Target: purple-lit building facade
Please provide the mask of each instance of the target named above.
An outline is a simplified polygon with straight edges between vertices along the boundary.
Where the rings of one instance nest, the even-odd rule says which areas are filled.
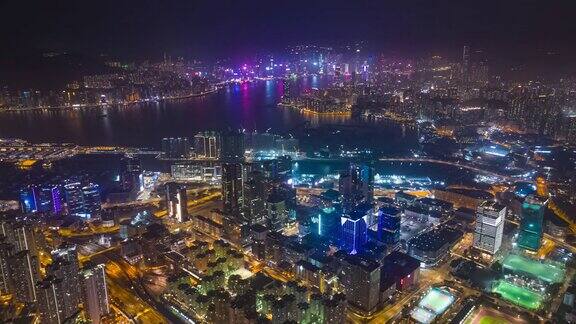
[[[59,185],[50,185],[38,186],[32,185],[25,188],[20,191],[20,204],[24,213],[33,213],[37,212],[46,213],[53,213],[57,214],[62,212],[63,206],[62,191]]]

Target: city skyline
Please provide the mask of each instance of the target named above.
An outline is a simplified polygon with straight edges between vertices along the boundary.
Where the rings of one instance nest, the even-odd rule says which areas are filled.
[[[110,324],[231,324],[576,323],[576,82],[573,3],[525,1],[444,2],[404,1],[259,2],[135,1],[75,2],[64,0],[36,4],[2,3],[0,10],[10,14],[0,22],[0,42],[11,50],[0,52],[0,322],[52,324],[77,323]]]

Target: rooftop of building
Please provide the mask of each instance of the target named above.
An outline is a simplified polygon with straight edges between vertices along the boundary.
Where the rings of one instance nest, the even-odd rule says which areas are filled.
[[[347,213],[343,215],[345,217],[355,221],[358,220],[363,217],[372,212],[372,205],[370,204],[363,204],[356,206],[351,210]]]
[[[379,209],[380,212],[387,215],[397,215],[401,213],[401,210],[398,208],[391,206],[384,206]]]
[[[410,194],[403,191],[400,191],[395,194],[396,199],[397,198],[401,198],[411,200],[415,200],[418,198],[415,196]]]
[[[478,189],[460,188],[449,188],[445,190],[449,192],[455,193],[473,198],[478,199],[484,200],[493,199],[494,197],[492,194],[486,191]]]
[[[296,261],[296,266],[308,270],[306,271],[317,272],[321,269],[320,268],[305,260],[301,260],[297,262]]]
[[[498,212],[505,208],[505,206],[493,200],[485,200],[487,201],[482,202],[480,206],[481,208],[488,209],[494,211],[498,211]]]
[[[420,204],[430,206],[439,207],[443,209],[451,209],[453,208],[453,204],[439,199],[427,197],[423,198],[420,198],[416,201]]]
[[[394,251],[384,258],[383,263],[383,275],[387,276],[391,276],[399,278],[402,278],[410,274],[420,267],[420,261],[414,258],[407,254],[403,253],[399,251]]]
[[[527,204],[532,205],[537,205],[541,206],[545,205],[548,200],[548,198],[547,197],[543,197],[536,195],[529,195],[525,198],[524,203],[525,206]]]
[[[256,233],[264,233],[268,231],[268,228],[261,224],[255,224],[251,226],[251,230]]]
[[[394,204],[395,202],[393,198],[382,196],[383,197],[378,197],[377,200],[378,202],[386,204]]]
[[[333,189],[329,189],[327,190],[321,194],[321,198],[331,201],[337,201],[341,196],[339,192],[339,191]]]
[[[419,206],[409,206],[405,208],[406,211],[410,211],[416,213],[433,217],[434,218],[442,218],[442,212],[433,210],[427,210],[426,208]]]
[[[284,197],[279,193],[275,192],[274,192],[268,197],[267,201],[268,203],[275,204],[281,203],[285,201]]]
[[[434,229],[430,231],[423,233],[409,241],[409,245],[417,248],[423,251],[434,251],[438,250],[444,246],[448,244],[452,244],[458,240],[464,234],[460,230],[449,227],[444,226],[444,227]]]
[[[346,255],[344,258],[346,262],[352,265],[359,267],[368,272],[372,272],[380,268],[380,264],[376,261],[366,257],[351,255]]]
[[[256,291],[262,290],[264,289],[275,282],[275,280],[261,273],[258,273],[252,277],[251,278],[251,287]]]

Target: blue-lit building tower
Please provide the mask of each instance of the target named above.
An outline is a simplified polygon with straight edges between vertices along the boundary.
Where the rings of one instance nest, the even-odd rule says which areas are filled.
[[[88,218],[92,217],[100,212],[101,208],[101,200],[100,189],[98,185],[91,183],[83,186],[78,182],[72,182],[74,183],[69,183],[64,186],[64,191],[66,199],[68,214]]]
[[[350,213],[344,214],[341,218],[342,243],[343,249],[347,251],[351,254],[355,254],[359,252],[363,245],[367,243],[368,218],[368,214],[360,210],[352,210]]]
[[[400,234],[401,218],[402,214],[401,210],[395,207],[391,206],[387,206],[379,209],[378,214],[378,220],[377,235],[379,240],[385,243],[392,245],[398,244],[400,240]]]
[[[62,210],[62,195],[60,186],[54,185],[46,185],[40,186],[33,185],[23,188],[20,192],[20,203],[22,207],[22,211],[25,213],[33,213],[37,212],[44,213],[60,213]]]
[[[36,193],[37,189],[35,186],[29,186],[20,190],[19,198],[21,207],[23,213],[32,213],[37,211]]]
[[[342,196],[343,206],[345,211],[353,209],[357,205],[363,203],[371,203],[373,199],[374,170],[372,166],[367,164],[351,164],[349,169],[340,173],[339,184],[339,191]]]
[[[84,200],[82,192],[82,185],[78,182],[72,182],[74,183],[69,183],[64,186],[64,190],[67,208],[68,214],[73,215],[82,215],[84,211]]]
[[[327,237],[338,237],[340,232],[341,223],[340,222],[341,217],[341,213],[338,208],[332,207],[326,207],[321,209],[317,216],[317,226],[318,224],[317,232],[318,236]]]
[[[39,188],[36,192],[37,196],[36,201],[37,212],[50,213],[60,213],[62,210],[62,199],[61,190],[60,186],[54,185],[46,185]]]
[[[100,187],[96,184],[90,183],[82,188],[82,192],[84,203],[84,213],[89,217],[91,217],[101,212],[101,202]]]
[[[521,218],[517,245],[521,248],[531,251],[537,251],[541,245],[541,240],[543,233],[543,220],[546,207],[548,201],[547,198],[533,195],[529,195],[522,204],[521,214]]]

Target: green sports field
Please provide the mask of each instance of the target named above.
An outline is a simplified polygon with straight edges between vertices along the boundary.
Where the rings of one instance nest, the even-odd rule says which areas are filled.
[[[503,319],[495,317],[489,316],[485,316],[480,319],[479,324],[506,324],[511,323]]]
[[[505,312],[489,307],[481,306],[478,308],[464,320],[464,324],[523,324],[528,324],[524,319],[515,317],[514,314],[503,313]]]
[[[527,289],[502,280],[500,280],[493,288],[493,292],[498,293],[506,300],[518,305],[522,307],[527,309],[532,310],[538,309],[541,305],[543,297],[537,293]]]
[[[503,260],[503,267],[511,270],[515,272],[522,272],[542,280],[549,283],[555,283],[562,282],[566,271],[562,268],[548,263],[544,263],[521,256],[512,254],[510,254]]]

